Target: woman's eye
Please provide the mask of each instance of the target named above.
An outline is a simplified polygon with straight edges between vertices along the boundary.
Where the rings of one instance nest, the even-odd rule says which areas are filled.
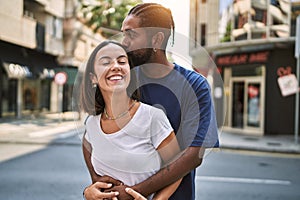
[[[109,61],[104,61],[100,63],[104,66],[106,66],[110,65],[111,62]]]
[[[123,65],[127,63],[126,61],[118,61],[118,63]]]
[[[121,61],[120,64],[123,65],[127,65],[128,63],[128,61]]]

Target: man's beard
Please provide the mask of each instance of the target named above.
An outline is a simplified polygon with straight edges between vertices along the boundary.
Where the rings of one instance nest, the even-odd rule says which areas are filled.
[[[133,66],[131,67],[139,66],[149,62],[150,57],[152,56],[153,50],[152,48],[146,48],[142,49],[139,49],[128,52],[128,57],[129,57],[131,61]]]

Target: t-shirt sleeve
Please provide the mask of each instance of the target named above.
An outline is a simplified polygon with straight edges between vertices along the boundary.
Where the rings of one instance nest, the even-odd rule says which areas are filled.
[[[154,147],[157,148],[161,143],[161,142],[169,136],[173,130],[173,129],[167,117],[164,112],[160,109],[155,108],[154,110],[153,108],[153,113],[151,125],[150,129],[151,133],[151,140]]]
[[[91,119],[90,115],[88,116],[87,117],[84,122],[85,129],[83,137],[90,143],[90,138],[88,130],[88,124]]]
[[[191,103],[189,106],[186,117],[187,121],[194,120],[196,126],[190,125],[194,123],[189,124],[186,128],[196,127],[194,128],[197,129],[196,134],[192,141],[191,146],[213,147],[219,147],[218,135],[218,131],[212,98],[211,99],[210,87],[206,79],[203,78],[202,80],[197,82],[196,86],[193,87],[195,92],[196,98],[190,101]],[[198,111],[196,114],[192,112]]]
[[[214,110],[212,98],[211,99],[210,87],[207,81],[203,76],[193,73],[189,79],[189,84],[186,84],[184,89],[182,92],[182,97],[185,99],[181,105],[181,111],[182,115],[179,129],[176,134],[177,139],[180,145],[181,149],[185,149],[191,146],[198,147],[203,147],[210,148],[219,146],[218,135],[218,130]]]

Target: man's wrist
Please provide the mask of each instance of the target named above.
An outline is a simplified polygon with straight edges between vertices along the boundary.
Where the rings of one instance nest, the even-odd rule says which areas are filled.
[[[137,192],[144,196],[148,196],[152,193],[148,194],[139,184],[137,185],[133,185],[135,186],[129,187],[131,188]]]
[[[129,188],[131,188],[137,192],[143,195],[144,195],[142,189],[141,191],[140,187],[137,186],[139,185],[135,185],[131,187]]]

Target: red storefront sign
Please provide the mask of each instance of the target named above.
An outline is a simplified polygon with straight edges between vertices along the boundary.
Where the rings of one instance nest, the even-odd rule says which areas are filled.
[[[229,55],[221,56],[217,57],[216,62],[217,66],[239,65],[246,64],[259,63],[263,63],[267,62],[269,55],[269,51],[261,51],[263,52],[258,52],[246,53]]]

